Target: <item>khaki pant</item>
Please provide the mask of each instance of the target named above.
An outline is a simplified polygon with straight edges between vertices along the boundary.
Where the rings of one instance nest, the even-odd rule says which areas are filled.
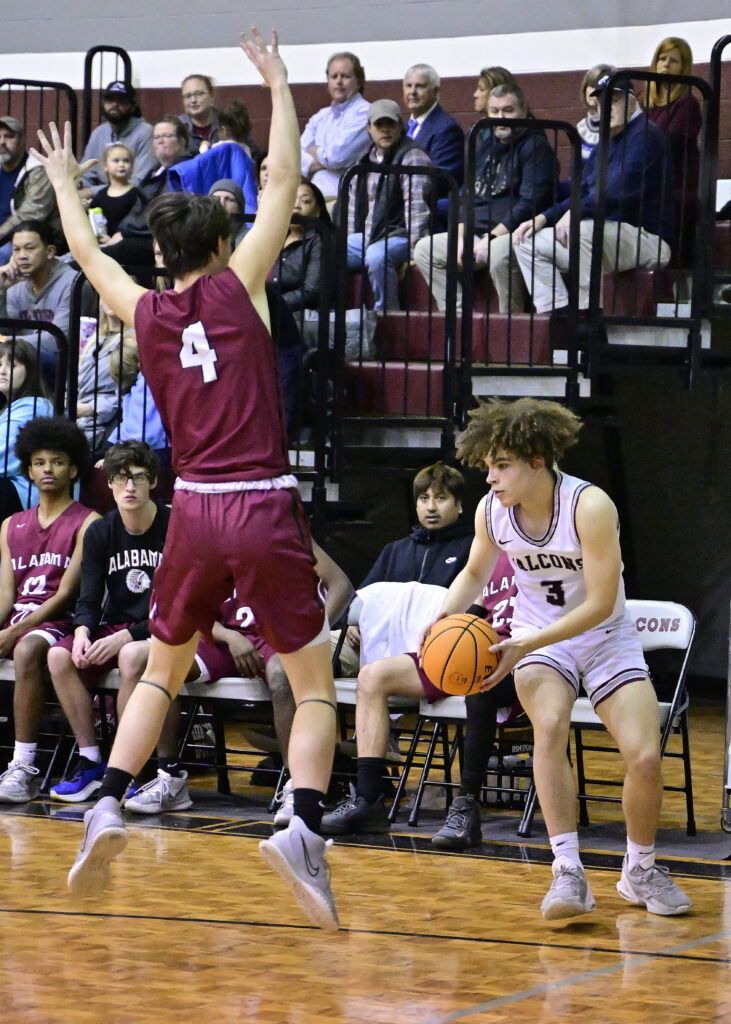
[[[529,293],[532,297],[537,314],[568,305],[568,292],[560,273],[555,270],[567,272],[569,263],[569,250],[554,239],[554,228],[545,228],[516,248],[515,253]],[[648,269],[666,266],[670,259],[670,247],[658,236],[630,224],[607,221],[604,226],[603,245],[603,269],[622,271],[638,267]],[[584,219],[580,226],[579,251],[579,308],[587,308],[589,303],[589,288],[594,221]],[[533,252],[535,240],[535,259]]]
[[[511,259],[510,234],[505,234],[491,240],[489,258],[489,272],[498,296],[500,312],[522,312],[525,308],[525,290],[521,274],[514,255]],[[447,232],[420,239],[414,248],[414,261],[431,291],[439,310],[444,312],[446,305],[447,257]],[[462,287],[457,283],[457,311],[462,309]]]
[[[360,655],[359,651],[355,651],[347,642],[344,642],[340,653],[341,677],[357,677],[360,667]],[[341,630],[332,630],[330,635],[331,649],[333,656],[340,637]]]

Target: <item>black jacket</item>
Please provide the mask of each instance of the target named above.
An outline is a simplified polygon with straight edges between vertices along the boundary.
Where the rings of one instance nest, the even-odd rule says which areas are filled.
[[[414,526],[410,536],[386,545],[368,574],[361,584],[361,588],[373,582],[419,582],[441,586],[448,588],[456,576],[466,565],[474,534],[471,523],[459,521],[439,530],[427,530],[420,525]]]

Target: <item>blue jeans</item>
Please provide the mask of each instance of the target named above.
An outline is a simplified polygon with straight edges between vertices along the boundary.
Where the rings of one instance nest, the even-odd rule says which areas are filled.
[[[398,295],[398,268],[409,259],[410,247],[408,239],[404,236],[391,235],[366,247],[364,260],[375,297],[375,308],[381,310],[385,309],[396,310],[400,309]],[[363,233],[347,235],[347,270],[357,270],[363,267]]]

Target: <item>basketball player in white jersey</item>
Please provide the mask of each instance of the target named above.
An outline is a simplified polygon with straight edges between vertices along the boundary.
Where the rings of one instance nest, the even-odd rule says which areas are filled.
[[[475,536],[468,563],[450,586],[441,615],[463,612],[479,597],[502,549],[514,567],[517,589],[511,637],[492,648],[501,652],[500,664],[481,689],[489,689],[513,670],[517,694],[532,723],[535,737],[534,777],[554,856],[553,882],[541,905],[543,914],[549,921],[589,913],[596,906],[580,860],[576,822],[576,789],[567,753],[571,709],[582,684],[600,718],[617,743],[627,765],[622,802],[627,826],[627,852],[617,889],[623,898],[656,914],[675,915],[688,911],[691,899],[655,863],[654,844],[662,797],[658,703],[634,626],[625,608],[617,509],[600,488],[560,472],[556,463],[577,438],[582,421],[557,403],[526,398],[513,402],[493,399],[473,410],[470,423],[460,439],[458,456],[472,466],[487,466],[490,490],[476,511]]]

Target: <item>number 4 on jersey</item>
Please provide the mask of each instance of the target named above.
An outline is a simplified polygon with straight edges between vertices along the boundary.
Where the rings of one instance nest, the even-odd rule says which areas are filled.
[[[181,365],[185,368],[191,368],[200,367],[202,371],[204,384],[218,379],[215,367],[217,357],[214,349],[210,347],[202,322],[198,321],[185,329],[182,333],[182,347],[180,355]]]

